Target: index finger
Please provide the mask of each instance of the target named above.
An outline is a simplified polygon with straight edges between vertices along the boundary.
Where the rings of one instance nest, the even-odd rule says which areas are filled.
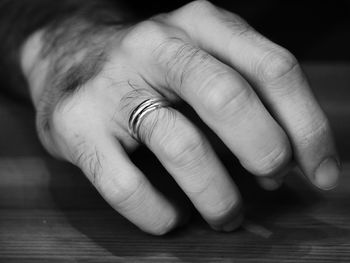
[[[236,69],[250,81],[274,117],[284,129],[291,142],[295,158],[304,173],[312,183],[323,189],[329,189],[336,185],[339,175],[339,161],[328,120],[318,104],[310,89],[308,82],[294,56],[285,49],[275,44],[262,36],[236,15],[227,11],[220,9],[205,1],[196,1],[174,12],[170,17],[171,23],[185,30],[196,44]]]

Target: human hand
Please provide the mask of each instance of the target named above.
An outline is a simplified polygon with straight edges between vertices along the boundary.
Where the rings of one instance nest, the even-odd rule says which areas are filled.
[[[327,119],[313,96],[297,61],[287,50],[267,40],[236,15],[204,1],[195,1],[169,14],[162,14],[137,24],[104,28],[82,35],[64,38],[70,31],[55,33],[59,43],[48,43],[44,32],[39,32],[26,42],[22,54],[22,68],[29,82],[34,103],[37,109],[37,124],[40,139],[49,152],[80,167],[96,188],[112,207],[144,231],[155,234],[163,234],[174,228],[180,220],[179,210],[154,188],[138,168],[129,160],[127,152],[134,150],[141,141],[153,152],[183,190],[206,221],[216,230],[230,231],[239,225],[241,197],[233,181],[213,151],[203,133],[182,114],[170,106],[157,108],[142,118],[137,134],[133,136],[129,128],[129,121],[133,111],[146,100],[152,98],[163,98],[172,103],[182,100],[186,101],[237,157],[245,168],[256,176],[264,188],[276,188],[280,180],[279,175],[292,161],[296,162],[311,183],[323,189],[331,188],[336,184],[339,173],[338,159]],[[79,31],[79,25],[74,29]]]

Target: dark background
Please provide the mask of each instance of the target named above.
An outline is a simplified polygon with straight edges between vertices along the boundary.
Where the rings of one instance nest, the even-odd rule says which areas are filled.
[[[219,0],[211,2],[238,14],[248,21],[254,28],[275,42],[287,48],[300,60],[335,61],[350,61],[350,1],[287,1],[267,0],[259,1],[247,0],[243,1],[233,0]],[[130,0],[126,2],[142,16],[146,17],[161,12],[165,12],[173,10],[189,2],[183,0],[161,1],[142,1]]]
[[[350,59],[350,0],[302,1],[252,0],[212,0],[211,2],[238,14],[250,23],[254,28],[267,37],[291,51],[299,61],[304,62],[348,63]],[[23,41],[42,24],[51,20],[54,15],[61,14],[67,4],[79,6],[83,5],[85,0],[22,0],[18,1],[6,0],[0,0],[0,96],[5,95],[21,99],[28,102],[28,96],[25,81],[19,70],[18,59],[18,49]],[[147,1],[133,0],[115,0],[116,6],[123,2],[138,18],[146,18],[158,13],[172,11],[191,1],[179,0],[151,0]]]

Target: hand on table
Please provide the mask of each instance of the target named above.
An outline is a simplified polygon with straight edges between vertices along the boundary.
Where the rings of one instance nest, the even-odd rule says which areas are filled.
[[[22,65],[31,87],[32,96],[38,112],[37,123],[40,137],[45,147],[53,154],[79,166],[108,203],[120,213],[143,230],[153,234],[165,234],[181,221],[180,214],[176,207],[152,186],[140,170],[129,160],[127,152],[134,150],[141,141],[153,152],[183,190],[203,217],[216,230],[231,231],[239,225],[241,200],[237,187],[213,151],[204,134],[182,114],[170,106],[157,108],[142,118],[137,136],[132,136],[128,125],[131,113],[147,99],[162,98],[173,104],[183,99],[194,109],[199,116],[221,139],[249,172],[255,174],[263,187],[270,189],[278,187],[282,179],[280,175],[293,160],[298,165],[312,184],[324,189],[332,188],[337,182],[339,171],[337,156],[328,121],[311,92],[307,82],[295,58],[286,50],[263,37],[238,16],[204,1],[196,1],[170,13],[159,15],[133,25],[117,26],[102,33],[94,32],[92,40],[83,48],[62,61],[59,45],[51,57],[59,59],[61,64],[50,69],[50,54],[40,55],[39,63],[32,63],[36,47],[45,44],[44,34],[40,33],[27,42],[23,49]]]

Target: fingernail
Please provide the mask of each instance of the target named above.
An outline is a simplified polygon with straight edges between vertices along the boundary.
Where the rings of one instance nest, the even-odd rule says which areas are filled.
[[[269,178],[265,177],[267,178],[261,178],[260,181],[262,187],[266,190],[272,191],[278,189],[281,185],[283,181],[283,179],[281,178]]]
[[[323,189],[324,190],[330,190],[336,187],[338,181],[340,170],[339,164],[338,163],[335,158],[331,157],[326,159],[320,164],[315,173],[315,182],[319,188]]]
[[[236,216],[238,217],[236,217],[229,222],[222,226],[222,230],[226,232],[230,232],[236,229],[242,224],[243,220],[243,215],[242,213],[238,215]]]

